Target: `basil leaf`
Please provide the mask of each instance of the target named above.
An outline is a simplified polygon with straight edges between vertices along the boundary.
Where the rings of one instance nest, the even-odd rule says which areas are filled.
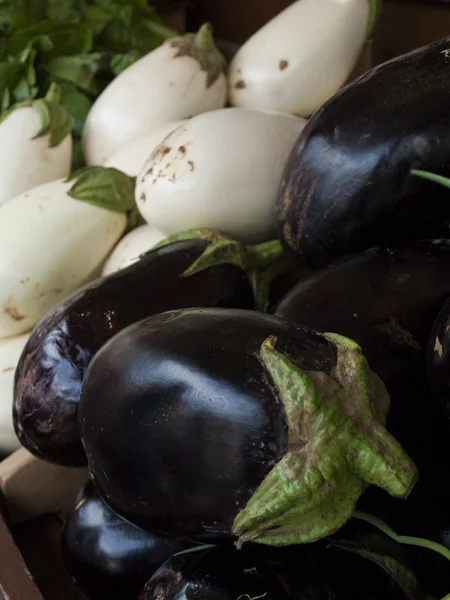
[[[134,188],[135,190],[135,178],[130,177],[116,169],[97,166],[90,166],[79,170],[70,176],[67,181],[74,181],[74,184],[68,193],[72,198],[92,204],[96,206],[116,212],[126,212],[132,210],[135,205]]]
[[[80,54],[73,56],[63,56],[56,58],[45,67],[53,79],[70,82],[79,88],[92,96],[96,96],[102,91],[102,87],[96,79],[97,73],[108,70],[109,66],[109,57],[102,53],[93,53],[89,54]]]
[[[69,82],[63,82],[60,84],[61,92],[61,103],[67,108],[72,120],[72,133],[76,136],[80,137],[82,133],[83,125],[89,111],[92,105],[92,101],[85,93]]]

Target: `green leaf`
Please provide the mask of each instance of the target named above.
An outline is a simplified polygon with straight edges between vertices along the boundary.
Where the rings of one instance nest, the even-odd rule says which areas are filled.
[[[71,117],[72,123],[72,132],[74,136],[81,137],[82,133],[83,125],[89,111],[92,106],[92,101],[87,95],[73,84],[69,82],[63,82],[60,84],[61,92],[61,104],[66,107]]]
[[[99,35],[103,30],[107,24],[113,17],[110,13],[99,6],[94,5],[86,7],[86,17],[94,35]]]
[[[47,61],[58,56],[70,55],[78,53],[83,53],[91,51],[93,42],[92,32],[88,24],[82,23],[77,24],[63,23],[56,23],[53,21],[44,21],[26,29],[22,29],[13,34],[9,41],[9,52],[13,55],[19,54],[22,50],[32,43],[38,38],[43,35],[47,36],[50,40],[52,45],[44,54],[43,58]]]
[[[92,96],[98,95],[102,90],[96,76],[99,72],[107,70],[109,66],[109,57],[102,53],[92,53],[90,54],[80,54],[73,56],[63,56],[56,58],[50,62],[46,67],[52,79],[60,81],[66,81],[72,83],[82,90]]]
[[[12,92],[19,84],[26,72],[26,65],[19,63],[0,63],[0,97],[2,100],[2,109],[4,110],[10,106],[10,103],[14,101],[11,96]]]
[[[111,61],[111,69],[112,73],[116,76],[120,74],[123,71],[134,63],[139,57],[138,52],[130,52],[126,54],[118,54],[113,57]]]
[[[93,167],[86,167],[72,174],[66,181],[75,181],[68,194],[73,198],[103,208],[116,212],[127,212],[132,210],[135,205],[134,193],[135,183],[135,179],[114,168],[91,166]]]

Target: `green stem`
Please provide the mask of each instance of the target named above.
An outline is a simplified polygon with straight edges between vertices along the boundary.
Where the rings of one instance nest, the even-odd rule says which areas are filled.
[[[196,35],[195,40],[196,45],[198,49],[206,51],[215,49],[215,45],[213,35],[212,27],[210,23],[204,23],[200,28]]]
[[[205,544],[201,545],[195,546],[194,547],[181,551],[173,555],[174,556],[178,556],[195,552],[197,552],[209,549],[215,547],[215,544]]]
[[[52,82],[49,87],[47,92],[45,96],[45,100],[49,102],[60,102],[61,91],[60,87],[57,83],[53,82]]]
[[[386,535],[398,543],[408,545],[424,548],[438,553],[448,560],[450,561],[450,550],[438,543],[427,539],[409,536],[402,536],[397,534],[382,520],[372,515],[358,511],[357,510],[353,515],[353,518],[367,522],[380,530]]]
[[[282,258],[284,254],[284,250],[282,244],[277,240],[272,240],[270,241],[255,245],[246,246],[246,253],[250,256],[252,267],[259,271],[263,271]]]
[[[412,175],[417,176],[422,178],[442,185],[450,189],[450,179],[446,178],[446,177],[429,172],[415,169],[412,169],[410,172]]]
[[[382,6],[382,0],[369,0],[370,6],[369,18],[367,26],[366,35],[366,40],[368,41],[372,39],[374,32],[379,20],[381,14]]]

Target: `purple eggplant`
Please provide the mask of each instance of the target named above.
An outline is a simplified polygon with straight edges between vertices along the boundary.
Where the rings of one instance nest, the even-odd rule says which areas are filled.
[[[162,564],[183,548],[177,540],[156,536],[137,527],[126,521],[106,506],[90,482],[79,496],[76,505],[67,517],[62,532],[62,557],[67,570],[82,591],[92,600],[135,600],[145,583]]]
[[[447,109],[450,101],[450,36],[375,67],[339,92],[315,113],[299,137],[287,163],[279,195],[278,206],[279,229],[281,237],[304,263],[316,266],[368,248],[401,241],[428,238],[447,237],[450,225],[450,202],[446,190],[411,175],[410,169],[423,169],[443,175],[450,175],[450,138],[447,134],[450,124],[450,115]]]
[[[69,466],[86,464],[86,457],[81,442],[77,419],[78,406],[83,378],[93,356],[114,334],[131,324],[151,315],[168,310],[188,307],[203,306],[253,309],[266,307],[265,288],[259,272],[282,255],[281,245],[277,241],[250,247],[246,247],[216,232],[203,230],[186,232],[168,238],[157,247],[144,255],[138,262],[123,270],[89,284],[49,312],[36,327],[23,352],[16,371],[13,416],[16,432],[23,446],[40,458]]]
[[[127,328],[107,343],[94,357],[85,379],[80,404],[80,427],[94,485],[108,505],[133,523],[157,533],[199,540],[237,539],[239,546],[249,541],[275,546],[311,542],[339,529],[352,514],[357,500],[370,483],[381,487],[397,498],[407,498],[417,478],[416,467],[384,427],[390,400],[380,379],[371,372],[358,346],[346,338],[329,334],[325,336],[281,319],[253,311],[225,309],[186,309],[157,315]]]
[[[390,600],[407,600],[412,597],[385,571],[380,566],[356,553],[323,544],[315,544],[311,546],[267,551],[253,548],[239,551],[228,547],[217,547],[204,551],[175,556],[162,566],[145,587],[139,600],[284,600],[347,600],[351,599]]]
[[[450,240],[445,240],[413,242],[403,245],[372,249],[338,261],[314,273],[294,288],[279,304],[275,311],[276,315],[322,332],[332,331],[355,340],[361,347],[371,367],[384,382],[391,397],[391,410],[388,417],[388,428],[406,449],[418,466],[421,474],[443,499],[450,497],[443,495],[442,481],[450,477],[450,437],[449,428],[430,392],[426,375],[426,348],[430,331],[438,313],[450,292]]]

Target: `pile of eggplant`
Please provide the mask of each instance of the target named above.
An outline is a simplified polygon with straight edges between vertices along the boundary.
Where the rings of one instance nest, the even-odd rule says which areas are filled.
[[[44,143],[44,134],[60,145],[61,172],[0,201],[0,377],[5,393],[0,404],[0,451],[6,454],[21,445],[41,459],[69,467],[89,466],[90,479],[62,526],[61,552],[68,571],[89,600],[450,600],[450,189],[450,37],[379,66],[349,84],[348,80],[366,40],[372,35],[380,6],[377,0],[297,0],[244,44],[227,68],[208,26],[166,42],[117,75],[93,104],[84,124],[83,145],[86,168],[69,174],[62,150],[70,147],[68,123],[56,81],[45,98],[17,108],[0,121],[0,142],[9,118],[46,116],[48,127],[26,143]]]

